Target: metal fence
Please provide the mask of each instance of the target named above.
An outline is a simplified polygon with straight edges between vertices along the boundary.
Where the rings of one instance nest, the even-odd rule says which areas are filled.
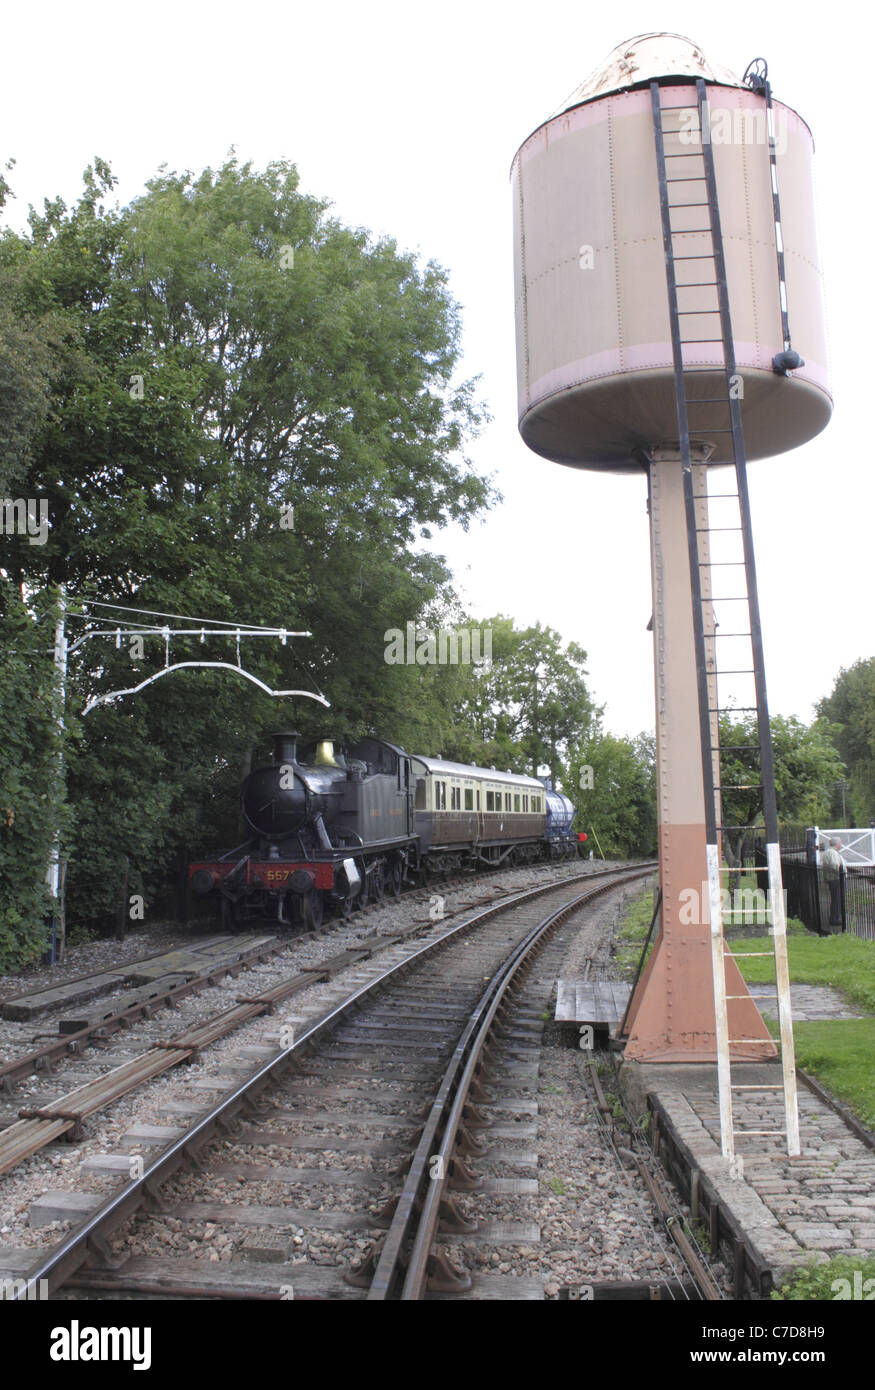
[[[781,868],[788,915],[799,919],[810,929],[822,935],[844,933],[875,942],[875,866],[847,864],[840,878],[831,882],[818,864],[813,862],[811,828],[800,825],[780,825]],[[761,869],[766,864],[765,843],[758,838],[754,844],[753,861]],[[836,831],[831,834],[844,836],[847,832]]]
[[[842,929],[864,939],[875,941],[875,867],[857,868],[849,867],[843,879],[843,911],[844,925]]]
[[[783,885],[787,895],[787,914],[801,919],[808,928],[821,934],[846,933],[875,942],[875,869],[868,867],[848,867],[838,880],[829,881],[818,866],[807,863],[804,849],[786,852],[782,841],[781,861]],[[758,846],[757,861],[765,863],[765,856]]]

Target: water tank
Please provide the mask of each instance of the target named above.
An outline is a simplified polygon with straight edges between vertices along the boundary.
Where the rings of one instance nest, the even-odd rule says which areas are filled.
[[[547,790],[545,794],[546,812],[546,834],[548,838],[553,838],[559,835],[567,835],[570,831],[575,814],[576,808],[567,796],[553,790]]]
[[[824,429],[833,408],[828,386],[821,269],[817,245],[812,184],[813,137],[804,121],[790,108],[772,99],[791,344],[806,363],[789,377],[775,374],[771,361],[784,348],[765,98],[725,69],[715,67],[690,40],[674,35],[643,35],[617,48],[557,114],[540,126],[519,148],[512,167],[519,428],[527,445],[545,458],[575,466],[626,471],[637,468],[636,451],[678,445],[665,258],[649,82],[659,81],[661,106],[680,108],[672,120],[682,134],[666,137],[666,151],[700,151],[697,133],[688,134],[698,76],[707,82],[716,177],[747,458],[775,455],[804,443]],[[683,353],[687,366],[716,369],[695,377],[699,396],[726,395],[722,345],[704,343]],[[677,262],[679,283],[690,285],[685,303],[712,307],[710,291],[694,289],[702,262]],[[697,435],[691,416],[691,441],[714,444],[713,463],[732,461],[728,438]],[[711,237],[705,232],[685,238],[685,254],[710,253]],[[702,314],[703,338],[720,336],[719,318]],[[672,178],[680,173],[679,161],[672,160]]]

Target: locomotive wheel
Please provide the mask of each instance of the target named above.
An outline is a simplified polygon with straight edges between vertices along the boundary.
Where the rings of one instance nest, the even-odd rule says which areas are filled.
[[[317,889],[313,889],[300,899],[301,917],[305,930],[318,931],[322,924],[324,916],[324,902],[322,892]]]
[[[389,865],[389,869],[386,887],[390,896],[395,897],[399,896],[401,892],[402,882],[402,866],[400,860],[395,860]]]
[[[365,866],[363,862],[359,864],[362,881],[357,900],[357,903],[360,908],[364,908],[368,903],[370,899],[371,885],[370,877],[365,871]]]

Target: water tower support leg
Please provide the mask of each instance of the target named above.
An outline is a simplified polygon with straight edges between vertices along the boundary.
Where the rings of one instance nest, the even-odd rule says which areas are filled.
[[[690,572],[682,466],[679,454],[663,450],[654,453],[649,468],[656,714],[660,882],[663,897],[661,931],[630,1005],[626,1058],[642,1061],[715,1062],[717,1057],[713,979],[710,898],[696,656],[691,609]],[[741,997],[730,1002],[730,1036],[756,1039],[735,1049],[733,1055],[759,1059],[776,1053],[768,1032],[733,961],[726,960],[727,993]],[[704,489],[704,465],[697,465],[698,478],[695,492],[701,496]]]

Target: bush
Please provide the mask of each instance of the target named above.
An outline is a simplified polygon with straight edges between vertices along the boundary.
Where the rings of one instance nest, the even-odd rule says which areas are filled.
[[[40,956],[46,948],[46,918],[51,905],[45,877],[56,825],[64,819],[55,764],[57,692],[53,654],[54,604],[43,595],[29,608],[12,582],[0,573],[0,648],[4,654],[0,669],[0,727],[3,731],[3,757],[0,763],[0,973],[18,969]]]
[[[824,1262],[810,1261],[794,1270],[771,1295],[773,1300],[814,1301],[829,1301],[859,1298],[866,1299],[875,1294],[875,1257],[840,1255]],[[867,1289],[867,1281],[872,1281]]]

